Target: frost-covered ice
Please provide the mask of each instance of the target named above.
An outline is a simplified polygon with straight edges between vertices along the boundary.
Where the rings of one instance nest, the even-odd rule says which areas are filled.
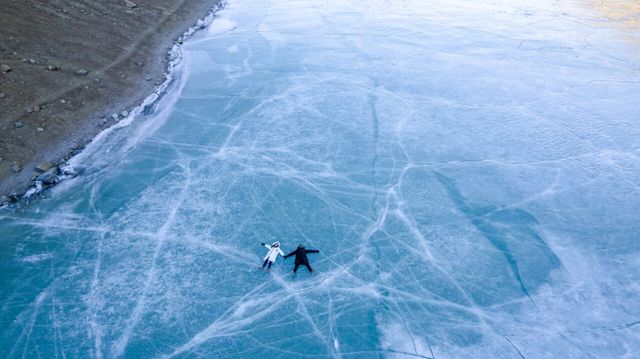
[[[233,30],[238,25],[234,21],[223,17],[219,18],[209,26],[208,32],[212,35],[221,35]]]
[[[177,80],[153,112],[144,110],[132,123],[105,134],[73,163],[79,174],[23,209],[0,212],[0,357],[93,357],[258,358],[281,357],[388,357],[613,358],[637,356],[640,351],[640,101],[640,83],[637,21],[621,12],[606,13],[601,3],[550,1],[247,1],[231,1],[210,28],[186,43]],[[269,274],[257,270],[265,250],[258,243],[277,240],[289,251],[300,242],[323,251],[311,257],[316,273],[291,275],[292,260],[278,261]]]

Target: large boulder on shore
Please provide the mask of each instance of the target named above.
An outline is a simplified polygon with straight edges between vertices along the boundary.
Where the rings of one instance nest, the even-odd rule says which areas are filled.
[[[46,185],[54,184],[57,180],[58,174],[58,168],[56,167],[52,167],[43,173],[39,175],[36,179],[36,181],[39,181]]]

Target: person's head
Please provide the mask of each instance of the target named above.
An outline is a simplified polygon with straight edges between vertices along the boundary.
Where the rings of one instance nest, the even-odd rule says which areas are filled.
[[[301,243],[300,245],[299,243],[298,248],[304,248],[304,247]]]
[[[274,247],[278,247],[280,246],[280,242],[278,241],[275,242],[271,245]]]

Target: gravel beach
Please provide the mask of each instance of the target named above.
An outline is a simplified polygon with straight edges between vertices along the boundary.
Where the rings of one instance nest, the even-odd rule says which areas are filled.
[[[4,1],[0,14],[0,193],[5,200],[25,191],[39,174],[60,163],[80,149],[99,132],[117,122],[132,107],[140,103],[163,79],[169,49],[180,35],[217,4],[215,0],[172,1],[168,0],[142,0],[138,1],[110,0],[106,1],[84,0],[48,1]]]

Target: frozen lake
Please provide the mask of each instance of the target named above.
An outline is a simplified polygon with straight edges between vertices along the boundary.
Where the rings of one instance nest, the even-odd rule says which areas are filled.
[[[81,174],[21,208],[0,211],[0,358],[120,357],[229,358],[310,357],[361,358],[540,358],[544,357],[605,358],[637,357],[640,350],[640,36],[637,7],[560,1],[267,1],[231,0],[209,28],[185,43],[174,83],[155,108],[104,135],[72,162]],[[279,240],[287,253],[300,244],[322,251],[308,256],[315,271],[292,274],[293,260],[279,258],[269,273],[258,269],[267,250],[259,245]]]

